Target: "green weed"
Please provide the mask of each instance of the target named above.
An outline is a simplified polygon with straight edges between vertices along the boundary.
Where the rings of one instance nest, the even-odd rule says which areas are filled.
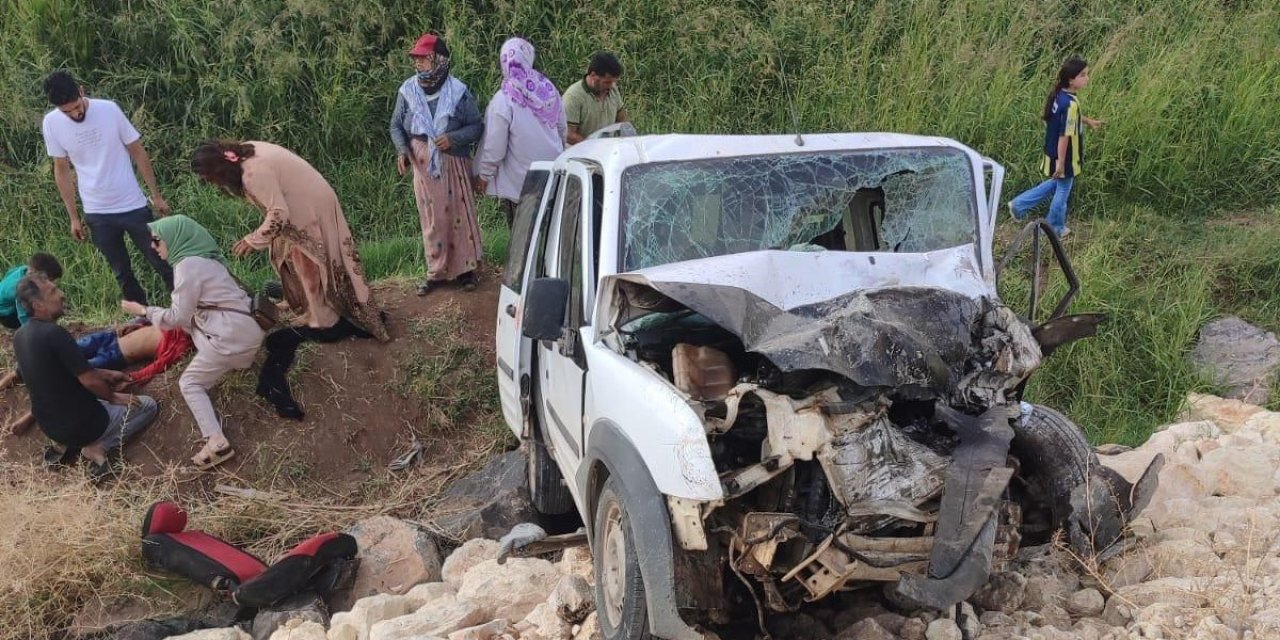
[[[489,423],[502,425],[498,415],[498,399],[496,382],[488,352],[477,348],[460,337],[466,329],[468,320],[456,306],[446,306],[437,310],[430,316],[411,320],[410,335],[424,345],[424,349],[400,355],[399,369],[405,373],[398,381],[400,393],[416,395],[423,400],[428,412],[427,430],[451,430],[464,422],[487,433],[498,433]]]
[[[1274,211],[1238,217],[1236,225],[1170,219],[1147,207],[1128,207],[1122,220],[1097,221],[1070,237],[1065,244],[1083,287],[1069,313],[1100,312],[1109,315],[1096,337],[1070,344],[1054,353],[1032,378],[1028,388],[1030,399],[1062,409],[1088,431],[1094,441],[1141,444],[1153,428],[1175,417],[1188,391],[1214,392],[1213,383],[1200,377],[1186,358],[1198,338],[1198,330],[1208,321],[1223,314],[1236,314],[1265,326],[1276,326],[1274,293],[1252,292],[1242,296],[1237,288],[1225,284],[1244,273],[1265,280],[1267,265],[1266,247],[1280,247],[1280,225],[1273,223]],[[1025,276],[1011,267],[1002,284],[1002,298],[1021,314],[1026,312],[1028,284]],[[1039,318],[1066,292],[1065,282],[1055,267],[1046,267],[1049,280]]]
[[[759,133],[850,130],[907,132],[954,137],[1007,165],[1009,195],[1036,181],[1043,125],[1037,117],[1054,71],[1066,56],[1080,53],[1092,64],[1092,84],[1081,93],[1084,112],[1107,123],[1087,136],[1087,166],[1072,203],[1073,254],[1085,288],[1073,310],[1103,309],[1113,317],[1098,338],[1062,349],[1031,384],[1032,396],[1061,405],[1099,437],[1133,442],[1172,413],[1186,389],[1203,387],[1183,358],[1200,322],[1220,313],[1236,313],[1269,329],[1280,329],[1280,240],[1274,232],[1280,162],[1280,56],[1280,4],[1258,0],[1084,1],[937,0],[824,3],[806,0],[705,3],[533,2],[441,0],[408,10],[387,0],[345,4],[334,0],[253,0],[236,4],[203,0],[11,0],[0,27],[7,53],[0,65],[0,266],[15,265],[37,249],[54,252],[68,268],[63,284],[77,319],[96,324],[121,320],[116,284],[96,251],[71,239],[38,131],[47,106],[39,82],[54,67],[72,68],[92,95],[117,100],[142,132],[170,204],[205,224],[226,248],[260,223],[260,213],[193,180],[186,161],[195,143],[214,136],[281,142],[312,162],[338,191],[370,279],[422,276],[422,248],[410,181],[397,175],[386,129],[396,89],[412,70],[404,50],[421,31],[443,32],[453,49],[454,69],[484,104],[498,87],[497,50],[508,35],[523,34],[538,47],[538,65],[562,90],[579,78],[593,50],[615,50],[627,67],[622,85],[629,112],[642,132]],[[480,213],[485,261],[502,263],[508,234],[492,200],[482,199]],[[272,274],[263,255],[232,261],[234,271],[256,285]],[[417,362],[417,381],[445,378],[443,365]],[[486,354],[451,352],[445,363],[489,362]],[[159,280],[134,256],[145,286],[159,297]],[[1244,224],[1229,224],[1238,211],[1254,212]],[[416,392],[439,396],[429,384]]]

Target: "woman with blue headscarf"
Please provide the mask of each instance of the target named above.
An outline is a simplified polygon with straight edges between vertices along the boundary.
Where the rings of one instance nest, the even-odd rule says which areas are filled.
[[[474,290],[481,256],[481,242],[471,185],[471,155],[483,132],[483,121],[473,94],[465,84],[451,74],[449,50],[443,39],[433,34],[424,34],[409,52],[418,73],[404,81],[399,90],[390,126],[390,135],[398,151],[397,168],[401,175],[412,167],[414,193],[422,229],[426,262],[426,278],[418,288],[418,295],[424,295],[439,283],[455,280],[467,290]]]

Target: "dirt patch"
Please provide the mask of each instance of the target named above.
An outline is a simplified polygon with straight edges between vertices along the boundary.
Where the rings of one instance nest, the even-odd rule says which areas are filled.
[[[392,343],[351,339],[334,344],[304,344],[290,378],[294,393],[308,415],[300,422],[278,418],[269,404],[254,395],[258,367],[230,375],[215,390],[212,398],[238,454],[211,473],[196,473],[188,460],[199,448],[199,433],[177,387],[184,362],[154,379],[143,392],[160,401],[161,415],[155,424],[125,449],[133,473],[148,475],[176,474],[182,494],[209,490],[219,483],[262,489],[287,488],[352,504],[384,496],[402,476],[427,468],[448,469],[514,442],[503,434],[491,359],[500,276],[487,271],[475,292],[446,287],[419,298],[408,281],[384,281],[374,286],[378,303],[389,313]],[[23,435],[4,437],[0,460],[7,463],[34,462],[48,441],[36,428]],[[26,390],[20,386],[0,393],[0,418],[9,421],[28,407]],[[410,448],[415,438],[425,446],[418,469],[392,475],[386,465]],[[9,334],[0,342],[0,362],[13,362]]]

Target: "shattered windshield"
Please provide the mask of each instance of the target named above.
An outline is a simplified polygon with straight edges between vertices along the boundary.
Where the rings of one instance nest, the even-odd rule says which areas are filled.
[[[809,251],[821,250],[926,252],[974,242],[977,227],[975,183],[967,155],[957,149],[937,147],[808,153],[679,161],[633,166],[623,172],[622,208],[624,272],[674,262],[767,249]]]

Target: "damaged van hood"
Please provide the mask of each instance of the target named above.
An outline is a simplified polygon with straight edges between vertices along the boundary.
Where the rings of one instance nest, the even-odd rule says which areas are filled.
[[[1009,310],[992,304],[987,284],[973,259],[972,247],[960,247],[928,254],[768,251],[729,255],[666,265],[606,278],[647,286],[709,319],[740,338],[748,350],[763,355],[784,371],[824,370],[836,373],[865,388],[892,388],[908,397],[937,397],[955,389],[986,340],[996,333],[1007,333],[1008,318],[992,319],[993,309]],[[1015,344],[1024,352],[1032,338],[1023,326],[1011,330],[1027,335],[997,341]],[[1018,360],[1039,360],[1038,350]]]
[[[948,289],[972,298],[994,296],[994,286],[984,276],[972,244],[926,253],[903,253],[827,251],[756,251],[666,264],[608,277],[642,283],[655,282],[716,285],[747,290],[780,309],[788,309],[825,300],[850,292],[888,287],[935,287]]]

